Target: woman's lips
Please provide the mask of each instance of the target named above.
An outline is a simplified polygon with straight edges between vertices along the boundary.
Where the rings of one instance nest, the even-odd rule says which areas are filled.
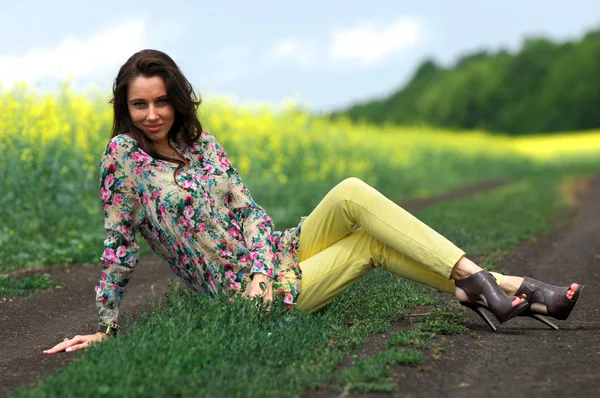
[[[163,125],[161,124],[162,125],[158,125],[150,126],[146,125],[145,128],[151,132],[156,132],[160,130]]]

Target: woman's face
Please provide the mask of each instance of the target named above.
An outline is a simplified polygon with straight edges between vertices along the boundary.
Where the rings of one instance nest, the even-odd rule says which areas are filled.
[[[137,127],[151,140],[158,145],[168,145],[168,134],[175,120],[175,112],[173,106],[168,102],[166,86],[163,79],[159,76],[148,77],[138,76],[129,84],[127,96],[129,113],[133,123]]]

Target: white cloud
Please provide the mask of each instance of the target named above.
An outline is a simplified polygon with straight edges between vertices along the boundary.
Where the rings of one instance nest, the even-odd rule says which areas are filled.
[[[267,53],[267,57],[269,55],[277,60],[283,60],[290,61],[306,69],[310,69],[317,65],[318,53],[318,48],[311,40],[284,39],[275,44]]]
[[[20,56],[14,55],[0,55],[0,80],[6,88],[18,81],[30,83],[49,78],[62,79],[69,77],[97,76],[109,72],[116,75],[116,69],[131,55],[142,48],[146,40],[147,32],[146,21],[139,19],[125,21],[121,26],[112,27],[104,31],[84,39],[68,38],[53,48],[33,49]]]
[[[357,60],[364,64],[373,64],[399,51],[410,47],[416,44],[420,39],[422,35],[422,24],[419,19],[409,18],[403,18],[395,21],[388,26],[384,27],[379,27],[374,23],[363,23],[356,27],[348,29],[337,29],[332,32],[332,37],[330,49],[330,55],[332,59],[339,60]]]

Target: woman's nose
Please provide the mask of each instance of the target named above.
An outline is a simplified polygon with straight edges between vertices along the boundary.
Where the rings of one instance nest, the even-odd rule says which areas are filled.
[[[152,121],[157,120],[158,116],[153,105],[149,105],[148,110],[147,119],[148,121]]]

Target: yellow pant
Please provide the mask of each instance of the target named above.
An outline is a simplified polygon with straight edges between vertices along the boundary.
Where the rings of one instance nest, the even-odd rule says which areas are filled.
[[[449,241],[364,182],[356,178],[347,178],[331,190],[305,220],[301,228],[299,257],[302,274],[302,281],[297,307],[302,310],[313,311],[327,304],[345,289],[375,267],[380,266],[395,274],[433,287],[454,294],[454,282],[449,279],[452,268],[465,253]]]

